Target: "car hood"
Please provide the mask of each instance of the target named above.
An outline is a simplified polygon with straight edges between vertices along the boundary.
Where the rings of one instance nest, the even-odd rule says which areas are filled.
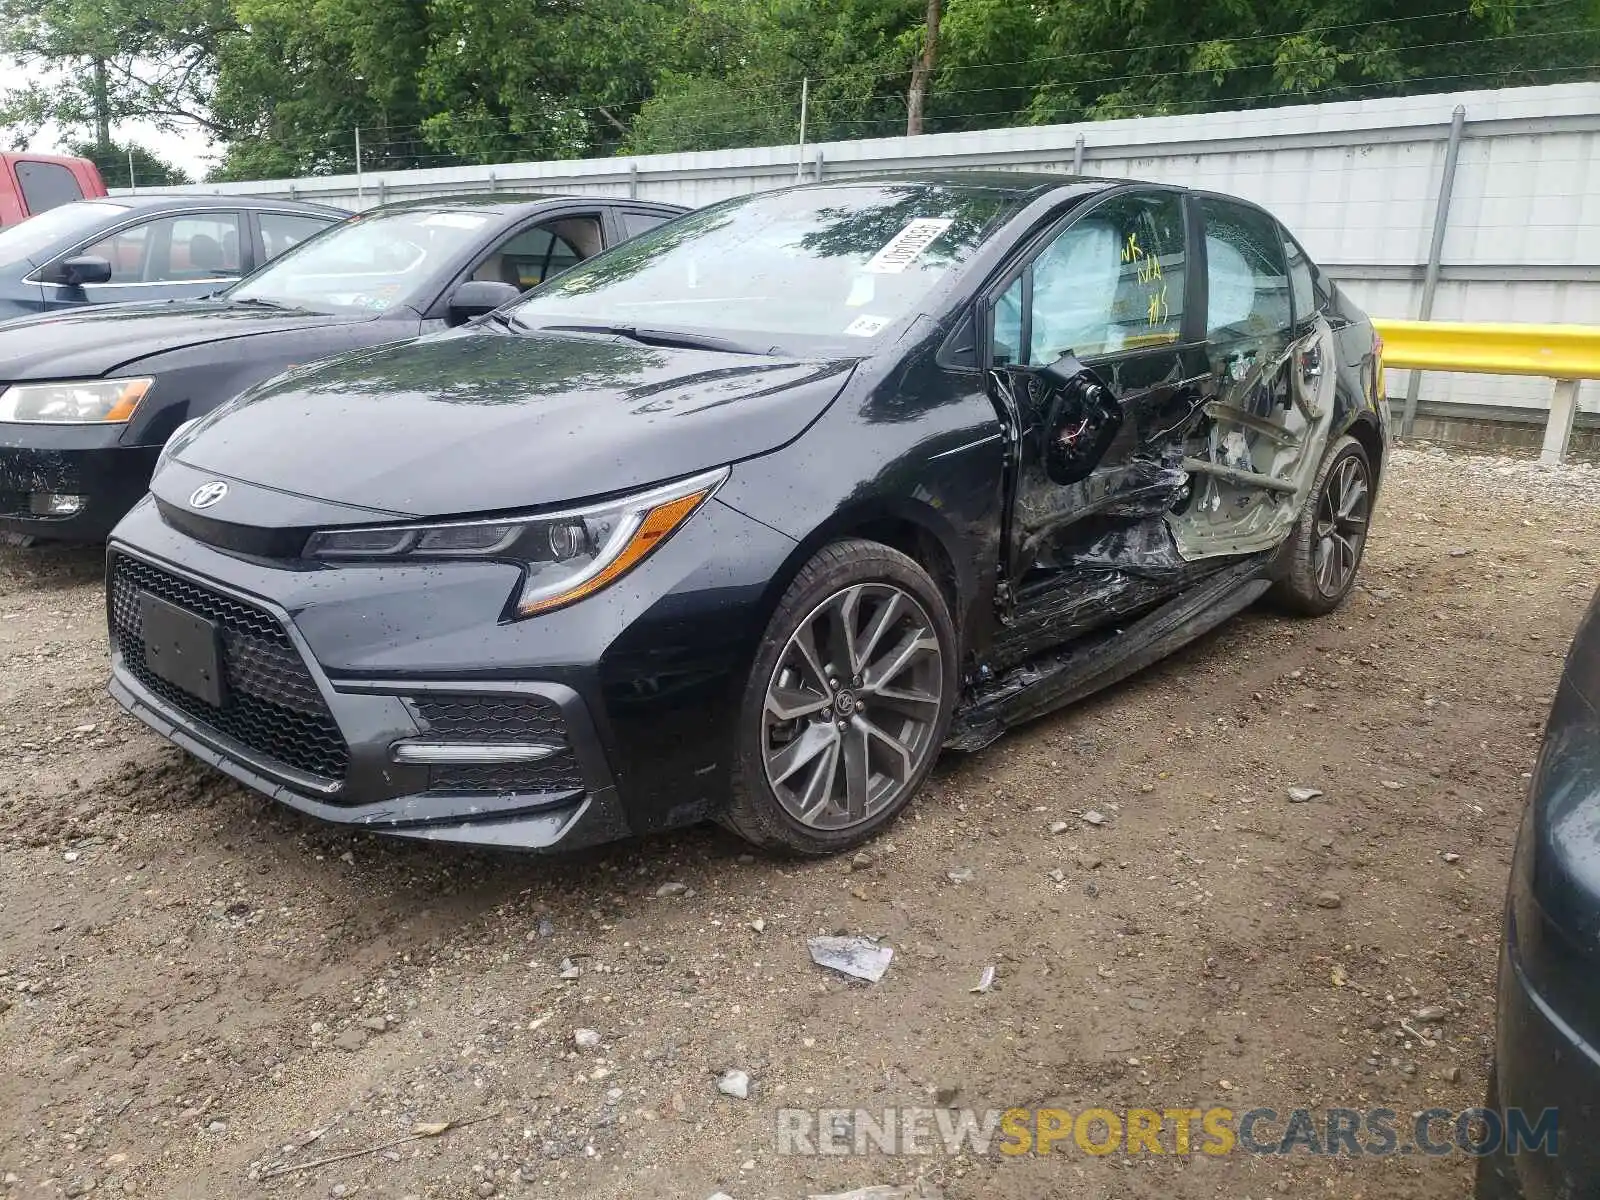
[[[98,377],[134,360],[195,345],[282,331],[372,320],[371,314],[342,315],[240,306],[221,299],[148,303],[93,305],[67,311],[42,314],[0,324],[0,381]]]
[[[795,438],[838,396],[856,360],[816,361],[643,345],[618,339],[476,331],[420,339],[303,368],[249,391],[207,416],[174,446],[175,460],[203,471],[322,501],[409,516],[442,516],[543,507],[633,489],[766,452]]]

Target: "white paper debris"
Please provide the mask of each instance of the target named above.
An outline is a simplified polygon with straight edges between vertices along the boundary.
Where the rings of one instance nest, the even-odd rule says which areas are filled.
[[[883,977],[894,954],[892,947],[880,946],[865,937],[818,936],[808,940],[808,946],[812,960],[817,964],[845,975],[875,983]]]

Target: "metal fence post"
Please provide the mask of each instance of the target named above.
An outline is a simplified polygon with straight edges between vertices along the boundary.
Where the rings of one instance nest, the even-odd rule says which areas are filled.
[[[1418,316],[1419,320],[1430,320],[1440,272],[1442,254],[1466,113],[1464,106],[1459,105],[1453,110],[1434,218],[1433,230]],[[1413,428],[1421,382],[1420,372],[1413,370],[1408,381],[1401,423],[1401,436],[1410,436]]]
[[[824,174],[824,153],[822,149],[818,148],[815,153],[814,168],[814,179],[819,182],[822,181]]]
[[[1548,422],[1546,426],[1540,458],[1545,465],[1557,465],[1561,463],[1567,450],[1577,408],[1579,381],[1575,379],[1557,379],[1554,385]]]
[[[629,173],[628,196],[636,199],[638,195],[639,169],[637,162],[630,162],[629,167]]]
[[[1083,170],[1085,146],[1085,134],[1079,133],[1075,139],[1073,159],[1073,175],[1081,175]]]

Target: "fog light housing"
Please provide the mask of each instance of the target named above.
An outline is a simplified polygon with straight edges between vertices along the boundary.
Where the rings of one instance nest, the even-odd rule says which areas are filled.
[[[76,515],[86,507],[87,497],[82,495],[50,493],[33,493],[30,497],[29,510],[32,515],[47,517],[64,517]]]

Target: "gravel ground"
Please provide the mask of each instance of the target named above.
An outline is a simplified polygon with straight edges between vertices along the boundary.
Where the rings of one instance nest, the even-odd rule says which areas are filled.
[[[1397,451],[1358,591],[1335,617],[1306,623],[1257,610],[1115,691],[1017,732],[977,756],[946,758],[921,802],[862,858],[803,864],[754,858],[727,836],[702,829],[552,861],[494,857],[339,832],[269,806],[120,717],[107,697],[99,555],[86,551],[0,551],[0,1196],[518,1196],[783,1198],[919,1180],[924,1194],[951,1197],[1463,1196],[1471,1170],[1462,1159],[1108,1155],[806,1157],[775,1153],[778,1107],[1005,1106],[1463,1108],[1482,1098],[1502,894],[1513,830],[1566,643],[1597,582],[1600,470],[1456,456],[1423,447]],[[855,984],[810,963],[805,939],[822,932],[882,936],[897,952],[881,983]],[[748,1074],[748,1099],[718,1092],[727,1069]],[[374,1152],[284,1174],[282,1168],[378,1146]],[[386,1146],[440,1121],[453,1128]],[[1323,795],[1292,804],[1295,785]]]

